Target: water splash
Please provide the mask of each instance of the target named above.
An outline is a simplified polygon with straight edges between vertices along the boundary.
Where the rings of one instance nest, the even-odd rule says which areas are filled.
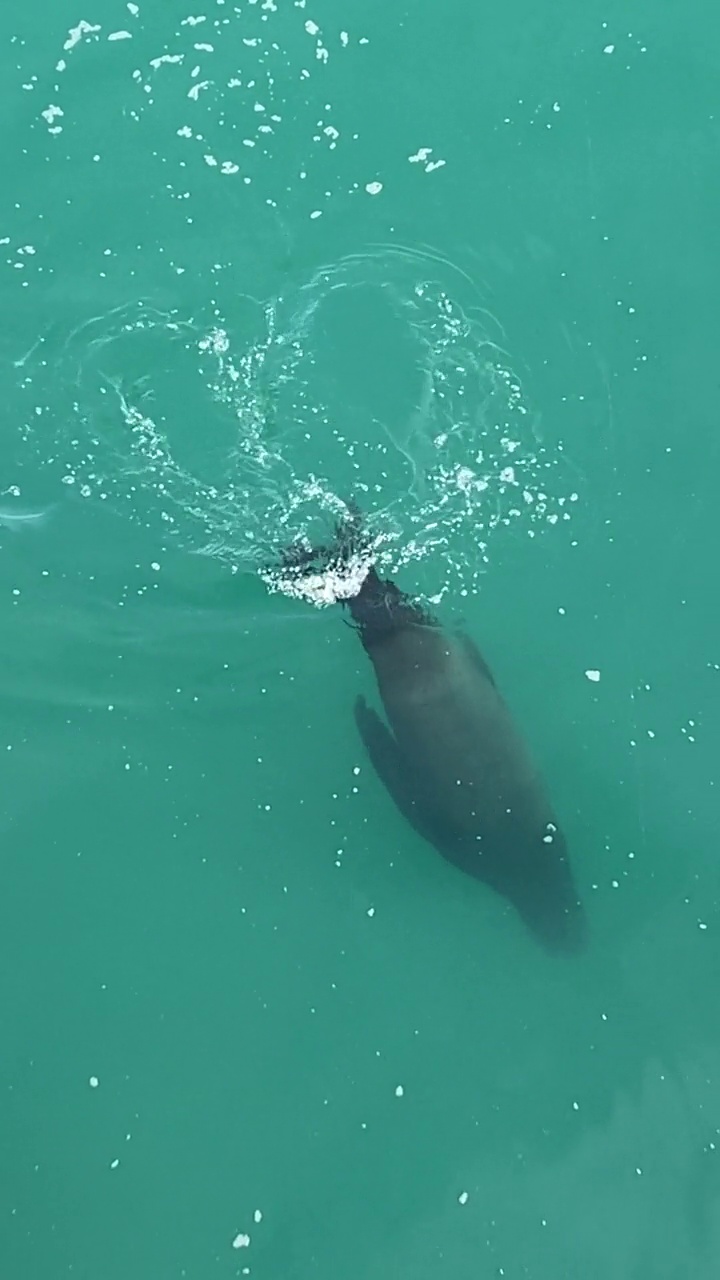
[[[207,321],[140,302],[87,320],[56,346],[25,355],[19,374],[34,403],[24,425],[24,440],[39,462],[60,472],[60,480],[89,502],[101,502],[192,552],[209,556],[243,571],[258,571],[291,542],[322,539],[351,500],[364,511],[379,567],[390,572],[432,554],[441,589],[475,590],[502,530],[516,529],[530,535],[569,519],[574,500],[561,450],[544,446],[522,386],[501,343],[505,336],[468,278],[439,256],[398,247],[381,246],[321,267],[296,287],[263,302],[239,297],[231,319],[215,311]],[[313,598],[322,603],[342,584],[316,584]]]

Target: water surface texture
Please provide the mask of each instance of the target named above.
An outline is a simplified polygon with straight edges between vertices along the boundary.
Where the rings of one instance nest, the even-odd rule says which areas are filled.
[[[0,307],[0,690],[2,766],[0,1272],[6,1280],[224,1280],[711,1280],[720,1258],[719,795],[717,236],[720,214],[717,58],[720,18],[709,5],[472,3],[327,0],[40,1],[0,15]],[[364,756],[351,713],[357,694],[378,706],[371,667],[339,607],[284,592],[267,566],[297,537],[326,538],[349,500],[364,510],[381,571],[476,639],[540,764],[568,841],[591,932],[582,957],[547,957],[506,902],[446,864],[398,814]]]

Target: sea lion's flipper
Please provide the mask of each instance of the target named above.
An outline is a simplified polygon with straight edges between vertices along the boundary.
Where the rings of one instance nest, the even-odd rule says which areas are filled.
[[[439,834],[439,824],[421,800],[394,736],[361,695],[356,699],[354,710],[357,727],[372,765],[400,812],[421,837],[433,845],[437,842]]]
[[[457,636],[467,655],[472,662],[485,678],[496,688],[496,683],[492,673],[474,641],[464,631],[457,631]]]

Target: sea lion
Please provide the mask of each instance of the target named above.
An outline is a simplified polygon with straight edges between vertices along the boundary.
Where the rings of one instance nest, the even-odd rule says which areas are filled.
[[[570,954],[581,950],[586,940],[586,918],[572,875],[565,840],[538,773],[485,660],[469,637],[445,630],[439,622],[389,580],[382,580],[371,561],[361,559],[361,571],[338,597],[346,607],[374,670],[387,725],[361,696],[355,702],[355,721],[371,762],[401,813],[420,835],[456,867],[484,882],[512,903],[532,933],[550,952]],[[296,577],[307,571],[310,560],[338,569],[359,547],[359,526],[356,519],[340,527],[337,547],[308,553],[294,549],[284,563]]]

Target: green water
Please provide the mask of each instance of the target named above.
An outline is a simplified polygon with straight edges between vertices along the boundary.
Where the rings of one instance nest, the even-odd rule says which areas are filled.
[[[0,580],[3,789],[0,1274],[8,1280],[200,1280],[249,1274],[257,1280],[710,1280],[720,1255],[717,797],[720,721],[716,545],[717,479],[717,12],[708,5],[513,5],[342,3],[73,4],[46,0],[0,17],[2,358]],[[357,692],[376,702],[371,669],[341,613],[270,591],[257,570],[297,534],[328,529],[338,502],[354,496],[369,515],[385,569],[477,638],[541,763],[566,831],[593,935],[585,957],[550,961],[500,900],[452,870],[404,824],[365,761],[351,716]]]

